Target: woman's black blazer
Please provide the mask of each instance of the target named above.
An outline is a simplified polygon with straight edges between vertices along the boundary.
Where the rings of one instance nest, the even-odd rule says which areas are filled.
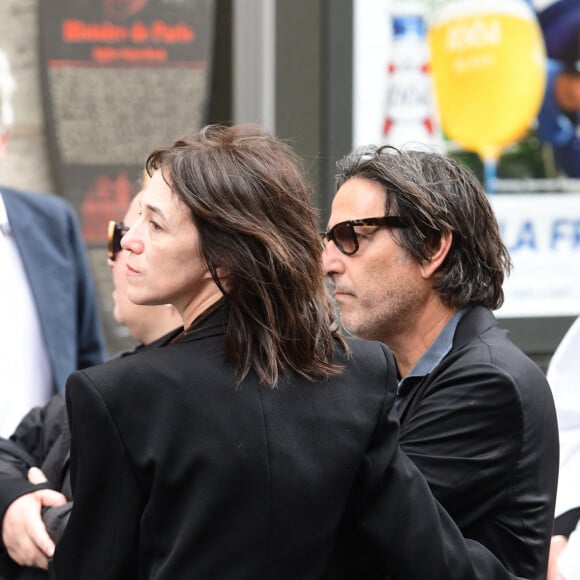
[[[501,578],[496,560],[466,544],[452,522],[434,501],[423,478],[398,448],[398,422],[393,404],[397,378],[393,356],[383,344],[350,340],[350,355],[338,354],[345,371],[316,385],[293,375],[274,389],[265,388],[252,373],[239,384],[231,368],[224,360],[225,308],[221,308],[182,342],[150,350],[72,374],[67,385],[67,400],[71,429],[71,476],[75,506],[52,563],[51,574],[60,580],[154,579],[159,580],[303,580],[325,578],[384,578],[386,573],[408,578],[477,578],[470,558],[483,559],[477,568],[484,578]]]

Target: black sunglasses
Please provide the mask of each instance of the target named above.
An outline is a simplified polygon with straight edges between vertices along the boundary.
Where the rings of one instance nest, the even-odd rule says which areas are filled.
[[[339,223],[333,226],[329,231],[321,233],[323,243],[324,247],[328,241],[333,241],[339,251],[348,256],[355,254],[359,248],[358,235],[354,228],[362,226],[375,226],[379,227],[383,226],[393,228],[403,228],[409,225],[406,219],[399,216],[385,216],[378,217],[350,220]]]
[[[123,236],[129,229],[128,227],[121,223],[117,223],[114,221],[109,221],[108,226],[108,258],[114,261],[116,257],[117,253],[121,251],[121,240]]]

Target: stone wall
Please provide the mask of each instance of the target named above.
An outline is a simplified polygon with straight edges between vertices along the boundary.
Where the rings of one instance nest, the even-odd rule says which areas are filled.
[[[51,170],[46,134],[42,98],[40,66],[38,9],[40,1],[53,0],[0,0],[0,47],[7,53],[17,85],[13,100],[15,119],[5,159],[0,163],[0,185],[41,193],[58,194]],[[130,347],[134,344],[124,327],[119,326],[112,317],[112,282],[104,251],[97,248],[89,250],[89,257],[99,296],[103,325],[109,353],[113,354]]]
[[[40,0],[1,0],[0,8],[0,46],[8,55],[17,85],[13,101],[15,113],[15,121],[6,157],[0,167],[0,181],[2,185],[28,190],[50,193],[56,193],[49,162],[41,94],[38,37],[38,18],[37,13]]]

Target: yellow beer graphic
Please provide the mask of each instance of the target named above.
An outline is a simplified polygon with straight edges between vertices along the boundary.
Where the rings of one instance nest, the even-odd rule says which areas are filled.
[[[544,43],[541,31],[533,13],[524,0],[458,0],[445,6],[434,19],[429,34],[432,71],[438,110],[442,127],[447,136],[469,150],[477,152],[489,168],[494,166],[503,147],[521,138],[528,129],[536,116],[542,103],[546,80]]]

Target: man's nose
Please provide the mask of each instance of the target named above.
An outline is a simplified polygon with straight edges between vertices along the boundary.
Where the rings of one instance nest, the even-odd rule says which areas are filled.
[[[341,253],[334,242],[330,239],[326,244],[323,250],[322,257],[322,267],[324,275],[329,276],[336,273],[341,273],[344,268],[344,264],[343,257]]]

